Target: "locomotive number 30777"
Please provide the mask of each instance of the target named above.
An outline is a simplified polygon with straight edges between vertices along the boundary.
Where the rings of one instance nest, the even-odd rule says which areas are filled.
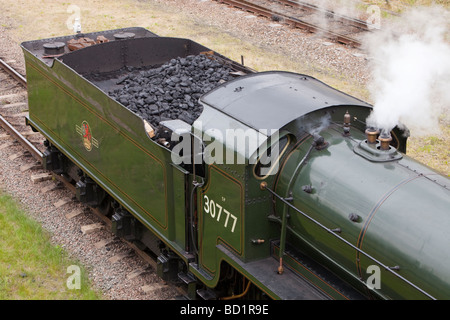
[[[215,219],[218,222],[222,221],[225,228],[229,228],[233,234],[235,229],[237,221],[237,217],[224,208],[219,204],[212,199],[211,199],[205,194],[203,198],[204,202],[204,212],[210,214],[211,218]]]

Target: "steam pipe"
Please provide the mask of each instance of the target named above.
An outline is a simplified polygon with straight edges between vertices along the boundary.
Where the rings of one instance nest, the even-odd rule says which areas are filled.
[[[281,231],[280,238],[279,262],[278,274],[283,274],[283,258],[285,247],[285,242],[287,231],[287,222],[289,207],[284,207],[282,215]],[[287,191],[288,189],[288,195],[291,195],[293,193],[290,191],[291,186],[298,174],[301,168],[313,149],[316,144],[314,140],[313,142],[305,155],[302,159],[298,164],[288,184]],[[267,189],[267,184],[261,185],[261,189]],[[292,200],[292,196],[288,198],[283,198],[283,201]]]
[[[240,298],[244,296],[248,293],[249,289],[250,289],[251,281],[248,281],[248,283],[246,287],[242,293],[235,295],[234,294],[231,296],[220,298],[220,300],[229,300],[236,299]]]
[[[194,200],[195,190],[200,187],[204,186],[204,181],[200,183],[195,180],[191,183],[193,183],[193,187],[191,191],[190,198],[189,210],[190,216],[189,218],[190,238],[192,245],[192,247],[191,252],[192,250],[197,258],[198,253],[198,249],[194,233],[194,216],[195,212],[194,205]]]

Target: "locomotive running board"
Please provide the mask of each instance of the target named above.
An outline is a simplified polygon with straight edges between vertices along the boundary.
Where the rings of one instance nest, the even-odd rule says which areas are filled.
[[[284,300],[327,300],[331,298],[304,278],[297,276],[294,272],[287,268],[281,276],[276,271],[279,265],[278,261],[272,257],[246,263],[241,260],[224,246],[220,244],[216,247],[227,255],[231,259],[233,263],[239,265],[239,267],[243,269],[245,275],[257,286],[271,297]]]
[[[275,296],[279,299],[286,300],[362,300],[366,298],[346,285],[328,271],[322,268],[318,270],[316,265],[309,259],[301,258],[298,253],[294,254],[292,250],[286,250],[284,260],[286,263],[283,274],[276,273],[279,266],[278,249],[279,251],[278,241],[273,241],[271,244],[272,255],[264,259],[245,263],[224,246],[220,244],[217,247],[231,259],[234,263],[239,265],[253,282],[270,296]]]
[[[287,243],[286,248],[284,252],[283,259],[284,270],[288,269],[295,273],[299,277],[303,278],[332,299],[341,300],[363,300],[368,299],[332,273],[330,271],[307,256],[294,248]],[[280,250],[279,240],[271,241],[271,256],[279,262],[279,248]]]

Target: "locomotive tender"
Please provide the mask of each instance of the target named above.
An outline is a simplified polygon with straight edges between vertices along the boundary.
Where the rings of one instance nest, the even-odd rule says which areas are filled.
[[[112,217],[114,233],[158,255],[158,273],[167,281],[179,281],[187,285],[189,298],[220,299],[252,298],[297,299],[450,299],[450,185],[447,178],[406,156],[406,134],[396,127],[387,138],[366,127],[365,120],[373,109],[369,104],[336,90],[309,76],[280,71],[256,72],[190,40],[160,37],[142,28],[128,28],[86,34],[23,42],[28,86],[29,112],[27,123],[46,137],[45,167],[61,175],[76,185],[78,199],[101,210]],[[230,69],[228,77],[191,99],[192,88],[178,85],[194,79],[167,78],[153,91],[142,92],[154,85],[153,79],[169,73],[167,63],[183,62],[199,54]],[[157,101],[149,114],[128,105],[142,106],[144,98]],[[187,102],[178,102],[172,118],[162,116],[180,95]],[[247,144],[236,143],[237,134],[228,139],[230,131],[244,133]],[[117,98],[121,89],[135,89],[128,97],[134,102]],[[191,123],[181,116],[186,109],[198,111]],[[128,83],[140,73],[140,85]],[[171,93],[169,101],[157,97]],[[172,70],[180,69],[179,65],[172,64]]]

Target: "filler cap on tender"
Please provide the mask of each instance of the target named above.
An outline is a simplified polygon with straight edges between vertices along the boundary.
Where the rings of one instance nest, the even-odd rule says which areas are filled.
[[[236,80],[230,81],[212,90],[200,98],[201,102],[220,111],[256,130],[269,129],[280,129],[294,120],[313,111],[328,107],[340,105],[370,107],[367,103],[341,92],[310,76],[295,73],[280,71],[269,71],[251,74],[237,78]]]

